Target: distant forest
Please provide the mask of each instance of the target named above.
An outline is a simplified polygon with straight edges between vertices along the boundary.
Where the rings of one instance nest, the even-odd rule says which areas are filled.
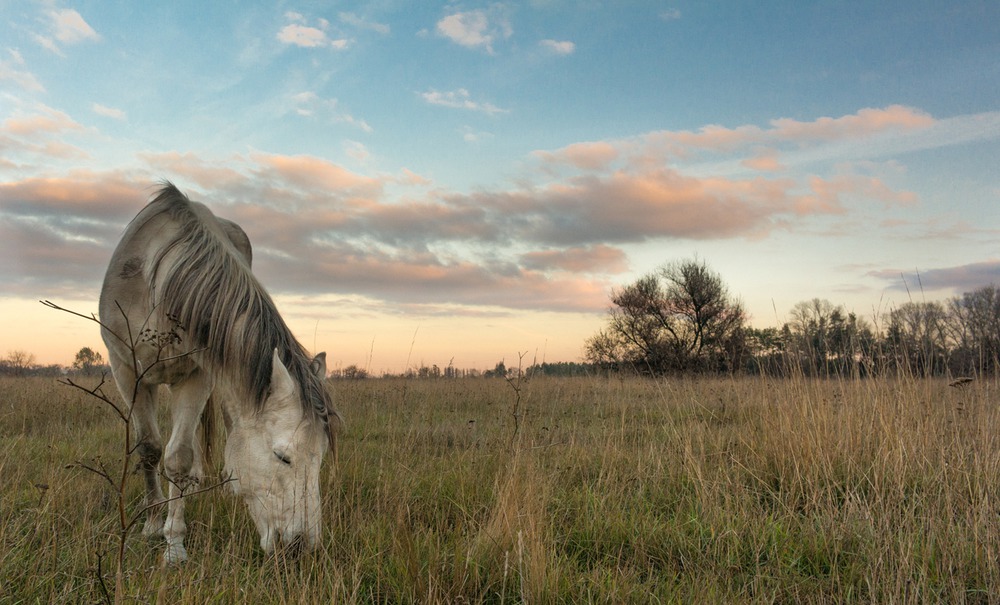
[[[677,373],[729,373],[822,376],[877,376],[888,375],[965,377],[996,374],[1000,364],[1000,292],[996,285],[987,285],[944,301],[909,301],[868,320],[826,300],[814,299],[797,303],[790,312],[791,319],[780,328],[751,328],[741,302],[729,293],[720,276],[703,262],[689,260],[672,263],[614,292],[606,327],[586,343],[587,360],[597,368],[654,375]]]
[[[386,373],[381,376],[423,379],[473,378],[509,378],[521,375],[578,376],[621,373],[655,376],[679,374],[744,374],[862,377],[891,375],[965,377],[996,375],[1000,369],[1000,289],[993,283],[943,301],[909,301],[869,319],[846,311],[844,307],[821,299],[804,300],[792,308],[789,321],[779,328],[752,328],[741,302],[729,292],[721,277],[700,260],[674,261],[612,293],[606,326],[586,341],[583,361],[548,363],[522,359],[513,364],[501,359],[492,369],[462,369],[435,365],[411,368],[399,374]],[[35,365],[32,353],[11,350],[0,362],[0,376],[61,375],[68,373],[99,374],[108,370],[102,355],[86,346],[78,352],[71,367]],[[374,377],[367,369],[351,365],[332,371],[332,379],[361,379]]]

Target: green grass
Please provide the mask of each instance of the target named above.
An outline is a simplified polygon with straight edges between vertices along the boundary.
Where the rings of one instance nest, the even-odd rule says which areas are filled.
[[[515,391],[503,380],[372,380],[335,383],[336,401],[347,421],[335,463],[328,460],[324,474],[325,536],[321,550],[297,560],[264,557],[243,505],[221,491],[196,496],[187,503],[189,563],[178,567],[161,566],[162,544],[133,533],[127,543],[123,601],[212,603],[413,602],[511,603],[524,602],[915,603],[988,603],[1000,601],[1000,410],[995,382],[978,381],[960,390],[934,380],[834,381],[743,379],[666,380],[535,379],[522,385],[519,437],[513,447]],[[115,498],[110,487],[74,462],[121,464],[121,428],[102,404],[50,379],[0,379],[0,602],[101,602],[98,561],[108,590],[114,592]],[[130,511],[139,510],[141,480],[134,476],[129,486]]]

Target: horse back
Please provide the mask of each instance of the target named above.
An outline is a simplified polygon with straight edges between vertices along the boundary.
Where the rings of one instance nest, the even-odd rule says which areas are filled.
[[[150,373],[150,382],[172,384],[198,368],[197,355],[184,355],[190,352],[183,341],[183,327],[159,308],[154,296],[156,285],[156,264],[170,260],[170,247],[178,238],[183,227],[176,219],[175,206],[182,205],[222,241],[230,245],[249,267],[252,259],[252,250],[248,236],[236,223],[217,217],[204,205],[189,200],[169,185],[163,192],[175,192],[176,196],[162,194],[144,207],[128,226],[113,253],[106,272],[99,301],[99,313],[102,325],[102,336],[108,348],[112,367],[131,366],[133,352],[145,368],[158,359],[183,356],[169,362],[158,362],[156,371]]]

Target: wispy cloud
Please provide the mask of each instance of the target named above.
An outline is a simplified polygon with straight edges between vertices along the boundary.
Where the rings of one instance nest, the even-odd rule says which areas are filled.
[[[622,151],[619,145],[612,142],[600,141],[596,142],[574,143],[556,151],[536,151],[531,155],[547,163],[565,163],[582,170],[601,170],[607,167],[621,155]]]
[[[292,96],[295,114],[305,117],[330,120],[331,122],[348,124],[368,133],[374,132],[372,128],[366,121],[340,109],[337,98],[324,99],[309,90]]]
[[[542,47],[558,55],[569,55],[575,52],[576,45],[570,41],[560,41],[549,39],[545,39],[539,43]]]
[[[382,23],[367,20],[351,12],[340,12],[339,17],[340,21],[346,24],[359,29],[371,30],[383,35],[388,35],[391,31],[389,25]]]
[[[66,44],[73,44],[88,40],[97,41],[102,39],[75,9],[61,9],[47,12],[53,23],[53,32],[56,39]]]
[[[45,12],[48,28],[47,34],[35,34],[34,38],[41,46],[63,57],[65,55],[58,43],[65,45],[72,45],[87,41],[100,41],[101,37],[75,9],[53,9]]]
[[[99,115],[117,120],[123,120],[127,119],[126,113],[120,109],[106,106],[95,102],[92,106],[92,111]]]
[[[65,113],[40,103],[21,104],[11,112],[9,117],[0,124],[0,150],[9,166],[18,161],[23,162],[54,165],[60,160],[86,158],[87,154],[70,142],[78,135],[84,134],[86,130],[82,125]]]
[[[324,19],[318,19],[314,25],[309,25],[307,21],[300,13],[290,12],[285,14],[286,20],[291,21],[282,27],[275,37],[282,43],[303,48],[331,48],[337,50],[346,49],[350,44],[350,40],[343,38],[331,38],[327,33],[331,23]]]
[[[494,45],[497,41],[509,38],[512,34],[513,30],[503,5],[497,4],[488,9],[484,9],[450,13],[436,23],[436,32],[440,35],[463,47],[484,50],[490,54],[494,54]]]
[[[0,81],[6,80],[11,81],[24,90],[30,92],[44,92],[45,89],[33,74],[23,69],[25,62],[20,52],[15,49],[8,49],[8,53],[9,59],[0,60]]]
[[[430,90],[419,95],[429,104],[452,108],[462,109],[494,115],[510,112],[509,110],[498,107],[491,103],[473,100],[468,90],[462,88],[452,91],[444,91]]]
[[[808,143],[862,138],[889,131],[901,132],[928,128],[935,123],[935,119],[923,111],[900,105],[892,105],[885,108],[864,108],[856,113],[836,118],[822,117],[809,121],[802,121],[790,118],[781,118],[770,121],[770,128],[762,128],[755,125],[740,126],[733,128],[717,125],[707,125],[696,132],[684,131],[664,131],[650,134],[646,137],[649,143],[677,149],[700,149],[718,151],[730,151],[747,146],[779,142],[804,144]]]
[[[800,160],[821,161],[856,159],[941,144],[947,139],[964,140],[968,137],[1000,136],[1000,113],[939,120],[920,110],[899,105],[884,108],[864,108],[853,114],[837,117],[821,117],[810,121],[782,118],[772,120],[767,128],[752,124],[735,126],[707,125],[696,131],[654,131],[625,139],[576,143],[557,150],[536,152],[535,156],[551,167],[561,165],[583,169],[595,169],[595,161],[608,169],[611,160],[636,164],[659,165],[666,163],[689,163],[704,156],[715,158],[733,158],[743,167],[765,172],[779,172],[787,168],[792,155]],[[859,149],[859,141],[866,144]]]

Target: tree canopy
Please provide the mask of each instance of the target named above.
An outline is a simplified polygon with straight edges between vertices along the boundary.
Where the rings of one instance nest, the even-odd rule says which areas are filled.
[[[611,294],[613,306],[608,312],[608,326],[586,342],[587,361],[607,367],[628,367],[642,373],[659,374],[672,371],[716,371],[735,368],[743,352],[742,335],[746,320],[746,314],[741,303],[730,295],[720,276],[709,268],[703,261],[687,260],[668,264]]]

